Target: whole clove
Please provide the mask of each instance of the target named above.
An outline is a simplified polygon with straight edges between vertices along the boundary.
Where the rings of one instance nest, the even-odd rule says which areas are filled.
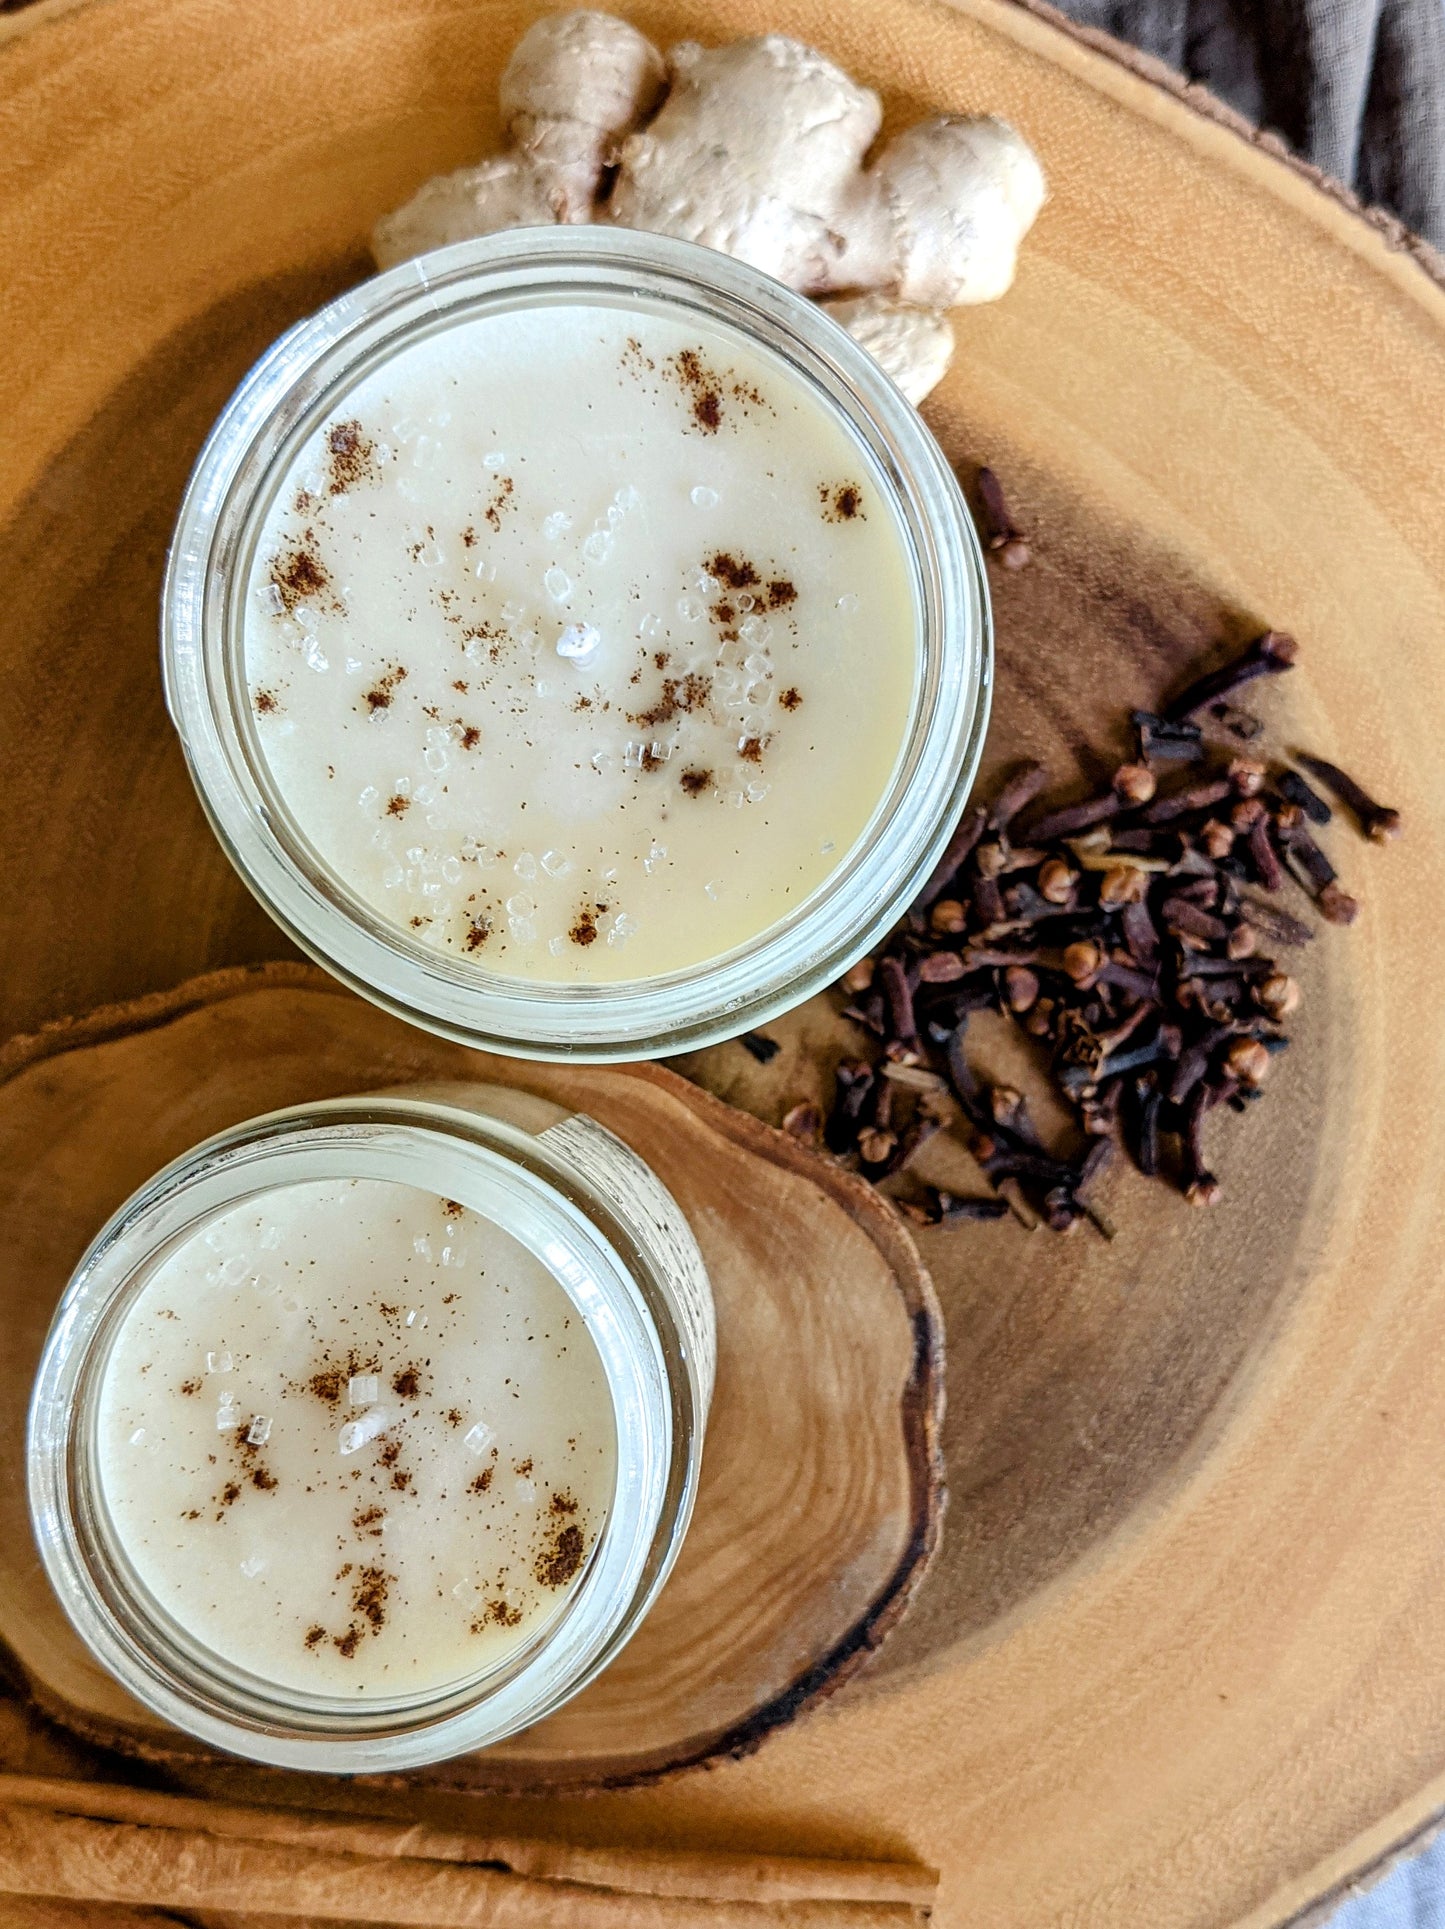
[[[1228,697],[1245,684],[1265,675],[1279,674],[1292,668],[1297,658],[1297,645],[1293,638],[1282,632],[1269,631],[1253,641],[1241,655],[1225,666],[1198,679],[1167,707],[1164,713],[1165,720],[1183,721],[1215,701]]]
[[[980,840],[987,822],[987,811],[980,806],[966,812],[951,838],[942,857],[917,900],[918,908],[926,910],[940,897]]]
[[[1251,824],[1248,835],[1248,848],[1259,881],[1266,890],[1274,892],[1283,888],[1284,876],[1272,839],[1267,815],[1261,813]]]
[[[1363,833],[1374,841],[1387,841],[1397,836],[1402,828],[1402,819],[1399,810],[1378,804],[1353,778],[1330,761],[1305,753],[1297,753],[1297,760],[1322,782],[1355,816]]]
[[[1122,807],[1122,800],[1114,790],[1103,795],[1047,814],[1034,822],[1028,829],[1028,840],[1031,845],[1040,845],[1052,842],[1107,821],[1117,815]]]
[[[1016,570],[1024,567],[1031,561],[1031,551],[1026,538],[1012,520],[1001,484],[996,474],[990,467],[984,466],[978,470],[977,487],[987,549],[997,554],[1004,567]]]
[[[1336,873],[1328,858],[1304,825],[1292,827],[1285,842],[1286,860],[1297,879],[1314,898],[1321,915],[1330,923],[1353,924],[1359,909],[1358,901],[1339,886]]]
[[[1199,1086],[1191,1096],[1185,1112],[1184,1153],[1182,1185],[1186,1198],[1191,1205],[1212,1206],[1219,1202],[1222,1189],[1217,1179],[1207,1166],[1203,1148],[1203,1122],[1210,1108],[1211,1092],[1206,1086]]]
[[[1001,1197],[967,1197],[940,1191],[935,1194],[937,1202],[937,1217],[934,1223],[948,1224],[966,1221],[984,1221],[1001,1219],[1008,1216],[1010,1209],[1008,1201]]]
[[[1197,812],[1208,810],[1231,795],[1233,786],[1226,776],[1203,781],[1155,799],[1143,812],[1143,821],[1149,825],[1160,825]]]
[[[917,1042],[917,1030],[911,989],[905,967],[899,957],[885,957],[881,966],[881,979],[894,1039],[906,1046]]]
[[[764,1034],[753,1031],[748,1031],[740,1034],[738,1042],[761,1064],[767,1064],[778,1055],[781,1049],[779,1042]]]
[[[1005,833],[1016,816],[1037,797],[1047,784],[1048,774],[1046,767],[1039,763],[1031,761],[1026,763],[1004,784],[997,797],[988,818],[988,828],[997,833]]]
[[[1302,811],[1309,820],[1318,826],[1324,826],[1332,821],[1333,813],[1331,806],[1295,771],[1287,770],[1277,776],[1276,785],[1281,795],[1286,801]]]

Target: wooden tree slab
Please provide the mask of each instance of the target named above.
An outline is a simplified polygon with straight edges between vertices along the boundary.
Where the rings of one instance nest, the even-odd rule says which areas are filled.
[[[538,1831],[913,1857],[943,1869],[937,1921],[980,1929],[1201,1929],[1282,1923],[1445,1811],[1445,1611],[1437,1526],[1445,1437],[1445,1227],[1431,1200],[1445,1162],[1445,1005],[1435,988],[1445,931],[1445,292],[1424,256],[1228,124],[998,0],[878,0],[846,9],[810,0],[636,0],[628,14],[660,39],[782,29],[815,40],[884,93],[891,122],[942,109],[1002,111],[1037,142],[1054,188],[1007,301],[959,316],[960,357],[927,413],[959,465],[992,458],[1034,536],[1035,567],[994,581],[999,649],[994,765],[1033,750],[1062,765],[1127,703],[1155,692],[1200,650],[1268,621],[1296,631],[1307,650],[1280,726],[1369,774],[1410,819],[1400,846],[1348,860],[1366,914],[1315,947],[1300,1038],[1236,1147],[1219,1213],[1191,1216],[1121,1179],[1116,1246],[982,1227],[927,1246],[950,1329],[949,1526],[938,1561],[875,1671],[751,1759],[630,1793],[520,1805]],[[0,1028],[12,1029],[282,950],[205,830],[164,720],[155,673],[155,603],[164,544],[187,465],[231,384],[278,330],[363,271],[366,227],[431,172],[472,158],[494,135],[498,67],[533,11],[520,0],[43,1],[0,27],[0,758]],[[846,1041],[824,1001],[794,1016],[766,1073],[726,1046],[687,1069],[768,1118],[826,1073]],[[433,1797],[352,1796],[420,1814]]]
[[[40,1347],[59,1294],[90,1236],[137,1184],[199,1139],[250,1116],[290,1104],[446,1077],[518,1086],[585,1111],[626,1138],[672,1190],[698,1234],[719,1306],[719,1367],[696,1513],[678,1565],[642,1629],[607,1672],[564,1710],[510,1741],[421,1777],[460,1786],[519,1789],[619,1784],[750,1747],[849,1677],[901,1615],[937,1539],[942,1503],[937,1433],[942,1394],[941,1329],[932,1288],[898,1219],[864,1183],[657,1066],[614,1071],[524,1065],[432,1039],[369,1007],[308,965],[227,972],[15,1042],[0,1055],[0,1274],[8,1331],[0,1362],[0,1546],[29,1547],[22,1459],[24,1415]],[[44,1710],[89,1738],[171,1763],[216,1760],[213,1752],[152,1718],[86,1657],[33,1556],[0,1569],[0,1632]]]

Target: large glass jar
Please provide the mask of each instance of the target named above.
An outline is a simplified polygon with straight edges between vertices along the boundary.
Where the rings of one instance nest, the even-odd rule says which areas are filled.
[[[679,1052],[757,1025],[834,979],[896,920],[936,863],[976,771],[989,707],[992,635],[981,553],[955,478],[929,430],[871,358],[816,306],[730,257],[670,239],[598,227],[494,234],[381,274],[291,331],[262,359],[227,406],[198,461],[179,517],[164,594],[163,653],[167,698],[206,812],[240,874],[290,936],[341,979],[392,1012],[449,1037],[517,1055],[600,1060]],[[465,529],[426,507],[459,425],[439,409],[427,432],[368,405],[407,369],[481,357],[492,328],[527,365],[522,422],[535,421],[534,467],[565,438],[573,345],[600,328],[638,343],[628,407],[678,410],[697,461],[741,460],[755,429],[764,451],[727,497],[763,547],[766,448],[813,475],[794,441],[847,453],[806,488],[814,541],[873,543],[856,589],[832,597],[820,555],[799,599],[780,535],[780,562],[732,548],[718,488],[676,486],[655,512],[626,480],[587,536],[579,523],[565,538],[583,559],[632,540],[640,576],[686,530],[712,530],[695,585],[636,626],[638,709],[613,746],[540,766],[529,826],[559,782],[669,801],[671,829],[645,833],[621,866],[592,851],[584,898],[561,919],[549,902],[584,876],[565,840],[587,805],[562,810],[563,832],[522,849],[481,822],[516,778],[504,723],[471,721],[495,642],[511,603],[463,623],[490,553],[571,522],[528,502],[524,449],[469,454],[476,501]],[[632,704],[556,697],[608,651],[583,592],[592,562],[549,567],[539,547],[533,589],[552,626],[519,607],[505,647],[539,649],[545,669],[509,687],[537,706],[527,754],[540,759],[570,731]],[[354,543],[397,488],[418,504],[411,568],[457,572],[395,626],[442,652],[468,637],[430,702],[413,642],[366,666],[346,641],[380,593]],[[311,710],[354,671],[345,719],[360,758],[413,730],[418,779],[354,769],[323,747]],[[247,655],[272,619],[296,647],[294,687],[278,695]],[[307,515],[351,519],[325,555],[307,548]],[[663,461],[676,435],[649,426],[636,460]],[[478,785],[475,820],[428,832],[457,812],[461,785]],[[266,575],[263,547],[290,518],[292,549]],[[687,754],[706,726],[737,764]],[[884,677],[871,651],[887,629],[895,668]],[[691,854],[697,840],[729,848],[717,866]],[[356,815],[355,864],[337,813]],[[825,797],[841,826],[835,837],[813,807]],[[801,647],[812,679],[789,681]],[[708,375],[706,357],[742,374]]]
[[[387,1771],[484,1747],[545,1716],[594,1678],[635,1631],[675,1561],[693,1506],[716,1354],[712,1299],[699,1249],[678,1207],[648,1167],[604,1127],[533,1096],[489,1085],[435,1085],[297,1107],[237,1125],[174,1161],[116,1212],[79,1264],[57,1311],[39,1368],[30,1418],[28,1466],[33,1523],[45,1566],[66,1613],[95,1656],[142,1704],[217,1747],[279,1765],[336,1772]],[[499,1581],[495,1545],[525,1528]]]

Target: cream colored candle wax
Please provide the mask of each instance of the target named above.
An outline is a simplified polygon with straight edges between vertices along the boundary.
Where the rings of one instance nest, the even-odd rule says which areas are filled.
[[[888,786],[909,729],[920,655],[920,613],[907,550],[893,510],[831,406],[794,373],[721,326],[631,309],[559,302],[461,320],[397,352],[353,386],[285,468],[254,547],[245,592],[245,670],[258,744],[280,804],[328,868],[371,911],[424,946],[508,977],[588,982],[644,978],[694,966],[757,937],[809,898],[858,843]]]
[[[362,1697],[414,1695],[504,1663],[544,1628],[580,1580],[605,1522],[617,1464],[613,1413],[602,1363],[581,1317],[550,1273],[518,1241],[478,1214],[404,1184],[367,1179],[286,1184],[220,1215],[162,1262],[126,1314],[104,1370],[98,1413],[99,1484],[115,1537],[144,1587],[184,1631],[215,1654],[281,1688]]]

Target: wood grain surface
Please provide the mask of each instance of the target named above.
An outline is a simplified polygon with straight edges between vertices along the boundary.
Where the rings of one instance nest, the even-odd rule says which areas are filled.
[[[891,123],[943,107],[1004,112],[1039,146],[1054,189],[1007,300],[959,317],[960,359],[926,412],[955,460],[998,467],[1034,540],[1035,567],[995,581],[1000,679],[991,763],[1041,750],[1059,765],[1199,653],[1271,622],[1302,638],[1305,666],[1271,697],[1277,731],[1367,773],[1410,824],[1399,847],[1341,852],[1365,915],[1312,947],[1297,1047],[1222,1165],[1226,1205],[1202,1217],[1119,1177],[1117,1242],[1026,1240],[1007,1224],[931,1236],[924,1247],[950,1323],[949,1532],[913,1612],[868,1675],[750,1759],[647,1791],[517,1806],[532,1827],[637,1840],[907,1856],[941,1866],[944,1923],[1190,1929],[1283,1923],[1445,1811],[1445,1594],[1439,1526],[1445,1395],[1433,1362],[1445,1338],[1445,1227],[1432,1199],[1445,1148],[1445,1020],[1433,962],[1445,944],[1445,293],[1407,248],[1232,129],[1022,12],[981,1],[884,0],[842,11],[817,0],[647,0],[629,13],[660,39],[780,27],[817,41],[885,94]],[[0,29],[0,558],[7,807],[0,825],[0,1024],[19,1027],[281,947],[204,832],[163,719],[154,667],[155,595],[166,532],[187,464],[224,393],[278,328],[362,272],[366,226],[431,171],[472,158],[494,137],[496,72],[531,11],[508,0],[270,0],[223,10],[198,0],[48,0]],[[846,1041],[825,999],[778,1028],[786,1049],[766,1072],[726,1045],[683,1069],[768,1119],[823,1078]],[[445,1796],[357,1791],[354,1800],[427,1812]]]
[[[28,1542],[22,1435],[26,1400],[51,1313],[90,1235],[147,1176],[214,1131],[281,1106],[435,1080],[469,1079],[518,1087],[585,1111],[623,1137],[662,1177],[698,1234],[718,1305],[719,1365],[696,1513],[677,1567],[637,1636],[588,1691],[519,1737],[408,1780],[514,1790],[618,1785],[751,1748],[846,1681],[899,1618],[937,1542],[942,1505],[938,1435],[943,1341],[934,1291],[896,1217],[866,1184],[658,1066],[612,1072],[527,1065],[440,1042],[372,1009],[311,966],[283,964],[227,972],[12,1043],[0,1053],[0,1277],[9,1337],[0,1361],[0,1542],[14,1548]],[[143,1710],[87,1657],[33,1558],[0,1567],[0,1634],[42,1709],[89,1739],[171,1765],[219,1758]]]

